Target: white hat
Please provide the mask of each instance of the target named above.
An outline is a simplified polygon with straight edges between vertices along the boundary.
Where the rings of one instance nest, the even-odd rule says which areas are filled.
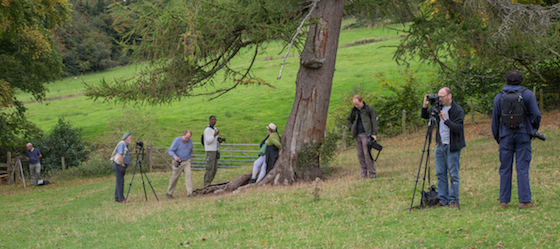
[[[277,127],[274,123],[270,123],[268,126],[266,126],[267,129],[273,131],[277,131]]]

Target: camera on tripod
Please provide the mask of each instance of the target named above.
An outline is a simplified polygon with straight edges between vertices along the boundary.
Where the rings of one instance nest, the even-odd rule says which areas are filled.
[[[543,141],[545,141],[547,137],[544,135],[540,133],[536,130],[535,130],[533,134],[533,138],[537,138]]]
[[[219,143],[226,142],[226,138],[222,137],[219,137],[217,138]]]
[[[17,156],[21,155],[21,153],[15,153],[16,157]]]
[[[435,116],[439,115],[439,112],[441,112],[443,106],[442,105],[440,101],[439,95],[436,93],[432,94],[428,94],[427,93],[426,98],[432,106],[434,106],[431,111],[431,115]]]
[[[143,145],[143,141],[140,141],[136,142],[136,145],[141,148],[142,148],[144,144]]]

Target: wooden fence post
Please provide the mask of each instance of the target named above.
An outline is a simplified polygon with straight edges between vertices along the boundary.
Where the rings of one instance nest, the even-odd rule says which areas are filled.
[[[403,109],[402,112],[402,134],[405,135],[406,135],[406,112],[407,114],[406,110]]]
[[[544,106],[544,92],[542,88],[541,88],[539,92],[540,93],[539,96],[540,94],[539,103],[539,110],[542,112],[544,109],[543,110]]]
[[[474,106],[473,101],[474,100],[470,99],[470,105],[471,119],[471,123],[473,124],[475,123],[474,110]]]
[[[147,148],[147,153],[146,158],[147,156],[147,162],[149,170],[150,174],[151,173],[153,168],[152,165],[152,150],[153,146],[152,145],[148,145]]]
[[[343,129],[342,136],[342,150],[345,150],[346,148],[346,135],[347,129],[346,125],[343,125],[342,128]]]
[[[65,159],[64,157],[61,157],[61,163],[63,172],[64,171],[66,170]]]

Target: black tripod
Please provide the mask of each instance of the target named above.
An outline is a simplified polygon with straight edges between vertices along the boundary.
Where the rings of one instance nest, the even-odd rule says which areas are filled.
[[[138,165],[140,169],[140,174],[142,178],[142,182],[146,200],[147,202],[147,195],[145,186],[144,177],[145,177],[147,181],[148,181],[151,188],[157,201],[159,201],[159,200],[151,183],[151,182],[143,169],[141,161],[144,159],[144,154],[143,143],[144,142],[140,141],[136,143],[136,163],[134,168],[132,177],[131,181],[129,185],[129,189],[127,193],[127,195],[124,201],[124,205],[127,202],[130,191],[134,177],[137,167]]]
[[[422,152],[421,159],[419,165],[417,176],[415,181],[415,185],[413,194],[411,204],[409,211],[412,211],[415,195],[417,189],[418,181],[421,171],[424,154],[426,151],[426,144],[427,146],[427,153],[424,170],[423,180],[422,185],[423,190],[425,186],[426,175],[428,175],[428,182],[430,182],[430,170],[428,166],[428,163],[430,155],[429,151],[432,140],[433,127],[438,125],[436,117],[439,113],[432,109],[430,113],[428,124],[427,131]],[[453,188],[458,197],[458,193],[453,183],[453,179],[450,174],[450,180]],[[422,199],[419,207],[425,207],[426,205]],[[445,162],[447,163],[447,157],[446,153],[443,153]],[[460,207],[459,202],[457,202],[459,211]]]

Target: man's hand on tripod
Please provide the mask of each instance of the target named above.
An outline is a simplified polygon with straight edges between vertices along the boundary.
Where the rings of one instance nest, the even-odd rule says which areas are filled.
[[[446,117],[444,112],[442,111],[440,111],[439,114],[440,118],[445,122],[447,119],[447,117]]]
[[[377,140],[377,136],[375,135],[371,135],[371,136],[374,140],[375,142]]]

